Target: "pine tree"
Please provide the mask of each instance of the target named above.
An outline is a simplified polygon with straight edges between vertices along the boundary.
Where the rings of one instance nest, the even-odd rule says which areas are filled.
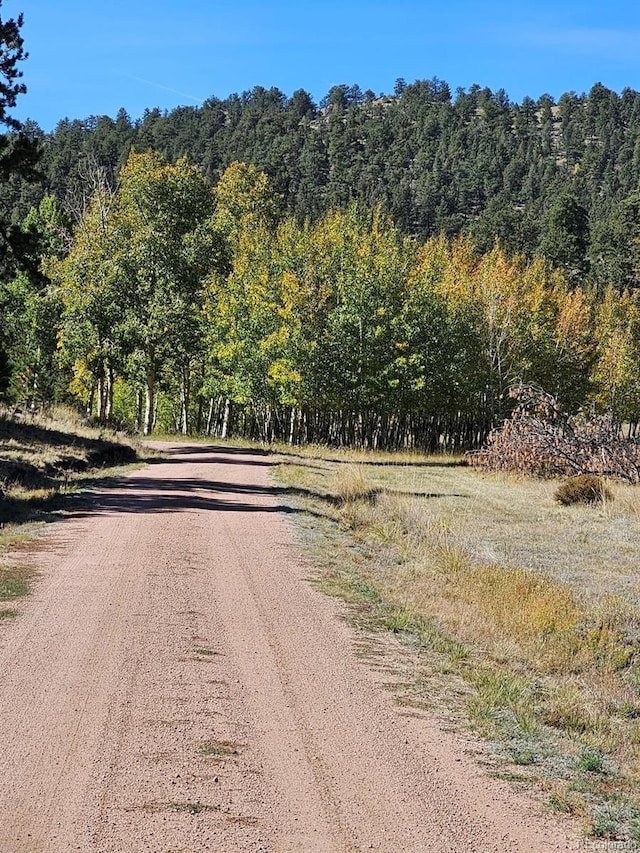
[[[16,19],[0,17],[0,124],[8,130],[0,135],[0,186],[5,185],[15,175],[31,181],[37,178],[36,165],[38,157],[37,141],[10,112],[15,107],[18,96],[26,92],[26,87],[20,80],[22,73],[18,64],[27,58],[20,31],[23,23],[23,17],[21,13]],[[12,220],[11,210],[0,206],[0,394],[5,391],[10,370],[6,349],[6,323],[2,321],[6,302],[5,284],[18,268],[28,268],[33,266],[33,235],[24,232],[19,225]]]

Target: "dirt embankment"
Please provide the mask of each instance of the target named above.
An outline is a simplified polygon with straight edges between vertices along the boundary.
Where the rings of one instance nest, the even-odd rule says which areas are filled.
[[[137,454],[133,447],[125,443],[88,434],[84,435],[77,432],[68,432],[55,426],[4,417],[0,416],[0,490],[16,485],[32,488],[47,488],[72,474],[94,469],[126,464],[137,461]]]

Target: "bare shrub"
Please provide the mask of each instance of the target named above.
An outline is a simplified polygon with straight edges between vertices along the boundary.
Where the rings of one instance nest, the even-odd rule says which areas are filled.
[[[623,480],[635,484],[640,482],[640,449],[636,443],[622,438],[610,415],[588,418],[583,415],[570,416],[560,410],[553,396],[538,386],[530,384],[512,387],[509,394],[517,403],[510,419],[491,433],[484,448],[466,455],[470,464],[476,467],[494,471],[510,471],[546,477],[590,474]]]

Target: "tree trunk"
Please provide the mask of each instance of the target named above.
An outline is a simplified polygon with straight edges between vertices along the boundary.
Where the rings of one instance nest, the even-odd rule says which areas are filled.
[[[288,445],[294,445],[295,431],[297,411],[295,406],[292,406],[290,414],[289,432],[288,439]]]
[[[189,420],[190,386],[190,370],[188,366],[182,368],[181,385],[181,431],[183,435],[189,434],[190,427]]]
[[[196,418],[196,425],[195,427],[197,435],[202,433],[203,419],[204,404],[204,400],[201,394],[199,394],[197,400],[198,398],[198,404]]]
[[[105,416],[106,422],[110,422],[112,418],[113,414],[114,386],[114,372],[113,367],[109,366],[107,371],[106,382]]]
[[[212,396],[210,399],[208,414],[207,418],[205,431],[207,436],[211,435],[213,423],[214,405],[214,399]]]
[[[225,400],[225,404],[221,434],[221,438],[225,439],[228,435],[229,424],[230,418],[230,401],[228,398]]]
[[[150,367],[146,373],[145,400],[145,408],[143,428],[143,435],[149,435],[153,431],[154,419],[155,385],[155,371]]]
[[[92,386],[87,402],[86,411],[86,415],[87,419],[90,419],[92,415],[95,393],[95,388],[96,387]]]
[[[105,416],[105,377],[103,372],[98,378],[97,387],[97,419],[99,423],[103,423]]]
[[[142,390],[140,386],[136,386],[136,403],[135,426],[135,431],[138,432],[140,431],[142,424]]]

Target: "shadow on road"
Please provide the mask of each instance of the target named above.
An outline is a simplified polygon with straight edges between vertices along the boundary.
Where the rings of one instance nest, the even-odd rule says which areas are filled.
[[[214,463],[218,465],[271,466],[278,463],[254,458],[268,456],[268,452],[214,446],[173,445],[163,451],[165,456],[148,460],[156,476],[137,475],[103,480],[99,491],[86,492],[78,497],[66,508],[65,516],[75,518],[102,513],[112,514],[188,512],[193,511],[302,514],[332,519],[332,515],[322,512],[321,507],[340,506],[341,500],[337,497],[302,488],[258,484],[202,477],[178,477],[179,465],[186,465]],[[286,499],[303,498],[314,502],[315,508],[292,506]],[[405,496],[428,498],[445,497],[444,493],[416,493],[394,492]],[[378,488],[367,494],[366,499],[372,502],[388,490]],[[167,463],[169,476],[161,476],[157,466]]]
[[[259,457],[268,457],[268,451],[207,445],[176,445],[161,449],[162,456],[147,459],[148,464],[157,471],[158,466],[169,465],[172,476],[144,476],[120,477],[102,480],[100,491],[87,492],[76,498],[64,514],[68,517],[76,518],[103,513],[114,514],[204,511],[218,512],[225,511],[255,513],[296,513],[317,514],[312,511],[293,507],[277,499],[286,496],[319,497],[307,491],[283,487],[205,478],[176,476],[180,465],[207,464],[271,467],[277,463]]]
[[[273,504],[250,499],[271,496],[275,497],[289,491],[281,488],[198,479],[162,479],[138,477],[134,479],[119,479],[109,484],[104,491],[90,493],[80,496],[67,514],[76,517],[101,513],[149,513],[191,511],[273,512],[292,513],[303,511],[282,503]],[[246,498],[238,500],[237,495]]]

